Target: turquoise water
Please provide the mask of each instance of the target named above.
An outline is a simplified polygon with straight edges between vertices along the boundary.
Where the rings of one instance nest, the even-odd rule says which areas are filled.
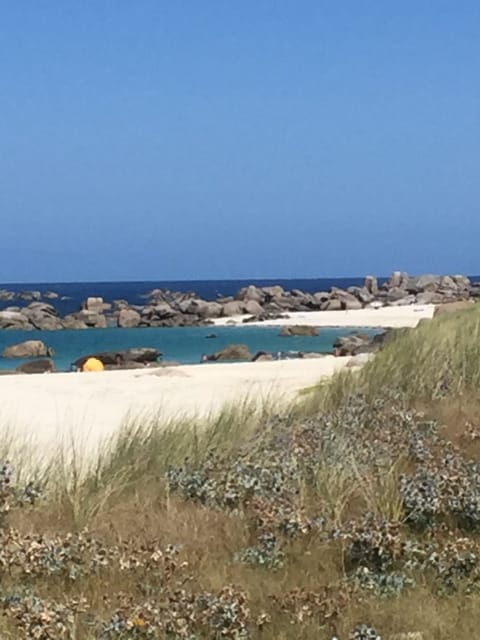
[[[279,337],[279,327],[209,327],[183,328],[101,329],[50,331],[0,331],[0,353],[8,346],[25,340],[40,339],[55,350],[54,360],[58,370],[70,370],[70,364],[81,356],[100,351],[112,351],[123,350],[134,347],[152,347],[162,351],[164,360],[182,363],[198,363],[204,353],[213,353],[230,344],[246,344],[253,354],[261,350],[269,352],[288,351],[303,351],[330,352],[337,336],[357,331],[373,334],[379,331],[355,328],[322,328],[318,337]],[[0,369],[11,369],[16,367],[21,361],[0,358]],[[206,336],[215,333],[216,339],[207,339]]]

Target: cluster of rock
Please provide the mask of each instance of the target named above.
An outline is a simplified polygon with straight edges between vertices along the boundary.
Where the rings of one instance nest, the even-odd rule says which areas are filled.
[[[251,285],[242,289],[233,297],[218,298],[214,301],[203,300],[195,294],[156,289],[149,293],[147,303],[143,305],[131,305],[127,300],[116,300],[108,304],[103,298],[91,297],[86,300],[79,311],[61,318],[53,304],[38,300],[39,292],[24,292],[22,300],[34,299],[27,306],[21,307],[10,306],[0,312],[0,329],[43,330],[102,328],[110,326],[125,328],[148,327],[177,327],[207,325],[214,319],[223,317],[246,316],[243,322],[262,321],[284,317],[289,312],[348,310],[417,304],[433,304],[438,305],[480,297],[480,283],[472,283],[466,276],[429,276],[410,277],[405,273],[395,272],[388,281],[379,285],[377,278],[368,275],[362,286],[352,286],[345,290],[333,286],[329,291],[310,293],[296,289],[289,291],[280,286],[258,287]],[[52,292],[43,296],[53,297],[58,294]],[[0,291],[0,301],[2,296],[12,293]]]
[[[52,291],[48,291],[43,293],[39,291],[35,290],[31,290],[16,292],[10,290],[4,289],[0,289],[0,301],[13,301],[17,300],[26,301],[40,301],[43,299],[47,299],[52,300],[61,298],[57,292]]]

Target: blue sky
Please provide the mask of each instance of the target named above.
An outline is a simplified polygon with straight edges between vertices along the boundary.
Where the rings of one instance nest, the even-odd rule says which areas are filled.
[[[397,268],[413,272],[480,272],[480,3],[473,0],[336,1],[308,0],[135,0],[85,0],[81,2],[17,0],[0,4],[0,281],[47,281],[339,276],[387,273]]]

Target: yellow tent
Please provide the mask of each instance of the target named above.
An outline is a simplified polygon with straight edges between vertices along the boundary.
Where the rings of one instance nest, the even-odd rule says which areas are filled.
[[[95,358],[88,358],[83,365],[82,370],[84,372],[103,371],[104,367],[103,363],[99,360]]]

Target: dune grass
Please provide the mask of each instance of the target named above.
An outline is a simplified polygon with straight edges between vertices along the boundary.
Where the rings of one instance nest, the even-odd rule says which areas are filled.
[[[435,319],[401,335],[358,372],[341,373],[302,396],[301,402],[278,410],[268,401],[260,408],[247,400],[206,419],[163,420],[160,414],[129,419],[93,464],[86,462],[74,442],[69,456],[60,455],[40,472],[27,452],[4,439],[3,459],[17,459],[22,483],[31,473],[44,488],[44,497],[33,505],[11,506],[5,527],[26,536],[33,531],[48,541],[50,551],[63,545],[51,539],[85,531],[111,549],[132,540],[133,549],[147,549],[153,541],[162,548],[175,543],[188,573],[174,588],[194,593],[218,594],[225,585],[245,594],[250,612],[247,636],[225,626],[222,632],[199,625],[190,636],[157,630],[148,636],[143,613],[130,616],[133,625],[103,638],[182,638],[209,639],[250,637],[268,640],[329,640],[333,635],[348,640],[356,624],[371,623],[385,639],[408,638],[397,634],[422,633],[411,638],[469,640],[476,636],[476,620],[480,597],[474,590],[439,595],[432,588],[430,576],[420,577],[415,588],[387,598],[365,591],[359,596],[343,590],[348,574],[348,538],[330,538],[314,528],[289,538],[270,528],[281,542],[282,561],[277,564],[249,564],[236,560],[240,550],[251,549],[275,560],[270,551],[258,547],[258,536],[267,530],[258,520],[259,514],[273,527],[279,516],[273,509],[289,500],[296,510],[288,516],[302,523],[321,512],[328,530],[341,531],[370,513],[379,521],[397,522],[408,530],[406,509],[399,489],[402,476],[414,472],[407,449],[393,441],[388,460],[379,464],[383,420],[390,430],[392,404],[396,402],[400,416],[404,409],[421,409],[426,419],[441,419],[440,440],[448,448],[452,442],[464,455],[480,461],[480,434],[474,424],[480,417],[480,313],[477,309],[457,315]],[[140,568],[132,575],[115,568],[91,571],[74,580],[50,570],[38,575],[2,571],[1,595],[29,590],[45,602],[62,603],[83,597],[90,607],[89,614],[108,621],[117,609],[115,594],[123,593],[137,603],[169,597],[169,609],[177,606],[171,591],[164,585],[165,577]],[[293,484],[294,491],[281,496],[277,502],[250,494],[233,509],[199,497],[199,486],[205,483],[223,496],[238,490],[239,477],[257,472],[260,479],[272,475]],[[65,638],[76,640],[102,638],[100,627],[87,624],[81,614],[72,614],[63,631],[45,631],[46,623],[35,622],[45,635],[33,636],[33,629],[20,621],[32,616],[25,610],[19,618],[8,615],[0,621],[2,638]],[[171,467],[189,470],[182,491],[173,490],[166,477]],[[368,399],[359,412],[351,414],[348,402],[360,394]],[[473,545],[478,545],[477,532],[460,532]],[[432,538],[432,532],[410,534],[420,542]],[[385,394],[389,398],[381,410],[372,408]],[[365,444],[374,457],[365,461]]]

